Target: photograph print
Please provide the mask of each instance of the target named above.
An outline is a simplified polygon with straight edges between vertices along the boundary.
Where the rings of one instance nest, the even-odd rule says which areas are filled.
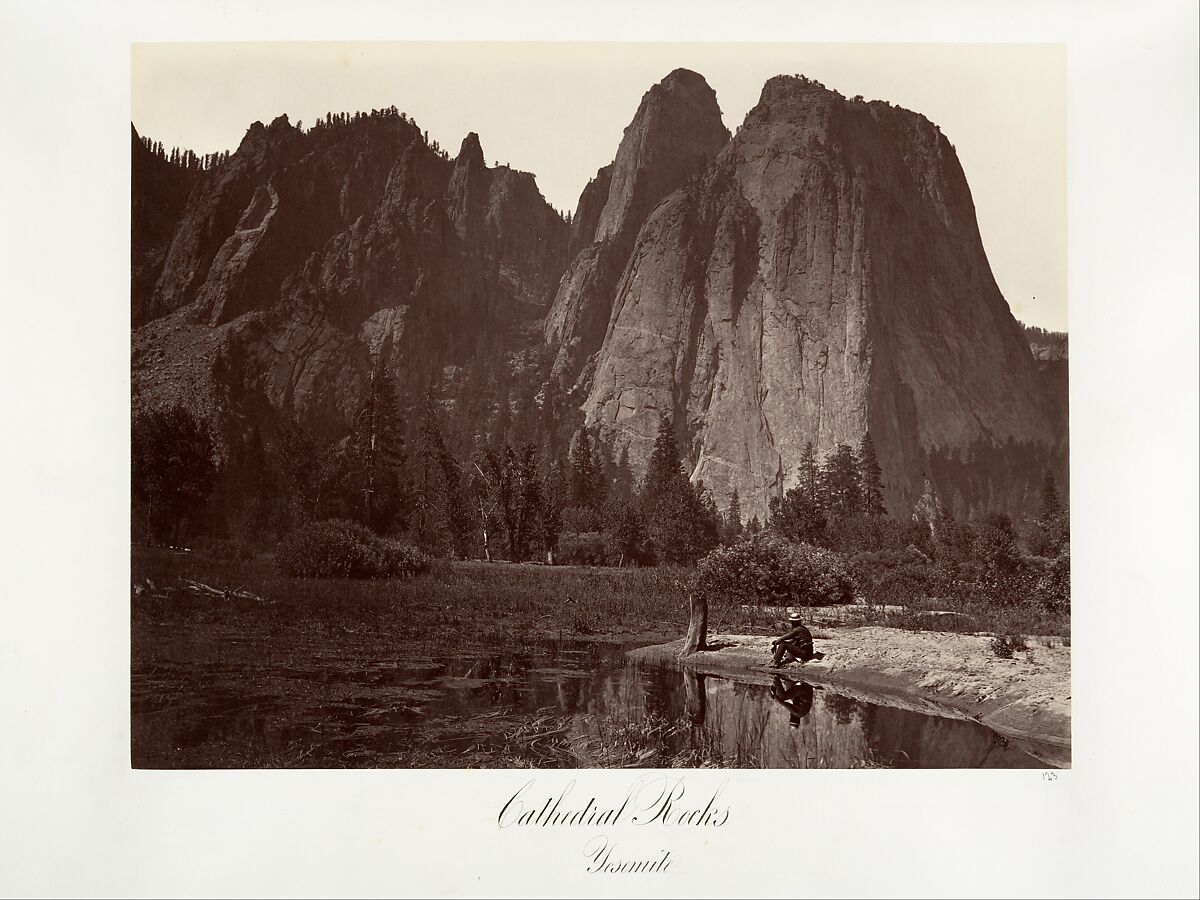
[[[1066,272],[1066,67],[1062,45],[135,44],[131,58],[131,763],[136,768],[1055,768],[1071,766],[1071,643]]]

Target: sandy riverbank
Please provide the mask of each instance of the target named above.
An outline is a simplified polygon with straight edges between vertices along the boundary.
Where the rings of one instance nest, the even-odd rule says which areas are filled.
[[[814,632],[816,650],[826,653],[825,660],[784,666],[784,674],[835,688],[838,692],[864,700],[912,709],[924,713],[975,720],[1053,766],[1071,766],[1071,718],[1070,649],[1058,640],[1030,639],[1028,650],[1016,652],[1011,660],[998,657],[992,650],[990,636],[936,632],[912,632],[880,627],[821,628]],[[770,637],[719,634],[708,637],[713,649],[692,654],[679,662],[701,673],[735,675],[744,680],[768,684],[778,670],[770,669]],[[630,651],[629,657],[645,662],[676,662],[683,639]]]

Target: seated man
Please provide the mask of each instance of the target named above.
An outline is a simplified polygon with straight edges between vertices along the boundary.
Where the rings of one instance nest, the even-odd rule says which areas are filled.
[[[803,663],[813,659],[822,660],[825,654],[813,651],[813,639],[811,633],[802,623],[802,617],[798,614],[793,614],[788,617],[791,628],[787,633],[774,640],[771,645],[774,650],[773,667],[782,667],[790,657]]]

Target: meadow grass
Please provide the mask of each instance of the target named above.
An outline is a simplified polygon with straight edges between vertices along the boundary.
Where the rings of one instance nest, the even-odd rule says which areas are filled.
[[[272,632],[280,628],[357,628],[368,633],[377,629],[392,637],[439,640],[472,634],[491,643],[511,644],[553,636],[595,638],[611,635],[658,634],[665,639],[681,636],[687,626],[687,597],[695,571],[668,567],[638,568],[574,567],[475,561],[436,561],[428,572],[409,578],[387,580],[294,578],[280,574],[267,554],[247,560],[213,558],[199,553],[137,548],[133,552],[134,620],[218,622],[249,627],[270,624]],[[807,609],[807,622],[821,626],[877,625],[908,630],[1069,637],[1070,615],[1051,614],[1031,604],[1004,606],[957,603],[937,598],[915,597],[904,607],[861,605]],[[782,609],[717,603],[710,609],[710,632],[769,634],[778,630],[787,612]],[[249,592],[261,601],[198,595],[185,590],[188,581],[197,581],[221,590]]]
[[[508,643],[549,636],[592,636],[654,632],[668,638],[686,626],[686,572],[667,568],[598,569],[473,561],[435,562],[429,572],[406,579],[379,580],[291,578],[276,572],[269,555],[247,560],[217,560],[197,553],[137,548],[132,555],[133,620],[163,623],[193,621],[275,629],[345,627],[385,631],[391,637],[442,639],[477,635],[492,643]],[[228,591],[248,592],[261,599],[221,598],[186,590],[191,581]]]

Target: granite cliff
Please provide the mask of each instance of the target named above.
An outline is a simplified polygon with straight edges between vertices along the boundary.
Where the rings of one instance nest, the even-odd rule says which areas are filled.
[[[131,317],[135,327],[145,320],[157,280],[161,272],[181,215],[197,176],[195,172],[158,155],[147,146],[135,128],[131,128],[131,179],[133,187],[131,209]]]
[[[824,453],[840,442],[857,443],[868,428],[875,439],[892,510],[910,510],[928,476],[948,504],[957,493],[966,506],[1020,507],[1047,467],[1065,477],[1065,430],[1047,396],[1022,332],[995,283],[981,243],[968,185],[949,139],[923,116],[883,103],[847,99],[804,77],[780,77],[769,80],[737,133],[703,171],[657,204],[641,226],[612,294],[595,300],[607,329],[578,386],[587,423],[615,447],[626,447],[635,468],[648,457],[661,414],[672,414],[695,481],[704,480],[721,506],[736,488],[746,512],[763,512],[769,498],[792,484],[794,467],[807,440]],[[581,306],[576,321],[587,321],[590,295],[564,280],[555,307]],[[983,472],[988,449],[1028,470],[1016,476],[1004,461]],[[586,329],[561,341],[587,346]]]
[[[282,118],[252,125],[229,160],[198,177],[179,216],[152,291],[135,291],[133,353],[134,403],[186,402],[217,424],[228,445],[248,430],[268,433],[282,425],[296,422],[323,440],[344,436],[366,390],[372,358],[382,352],[389,372],[410,396],[428,388],[446,368],[475,360],[482,344],[503,349],[526,345],[566,261],[567,224],[541,197],[532,175],[505,167],[486,167],[477,135],[468,135],[454,160],[427,139],[414,122],[393,110],[332,118],[306,133]],[[135,177],[135,210],[156,187]]]
[[[990,272],[966,179],[948,138],[924,116],[880,102],[846,98],[802,77],[772,77],[734,136],[724,127],[714,92],[700,75],[681,68],[647,91],[610,163],[586,186],[569,225],[544,201],[531,174],[486,163],[478,136],[470,133],[453,159],[396,109],[330,117],[305,131],[283,118],[251,125],[236,152],[207,170],[181,173],[133,140],[132,382],[135,405],[184,402],[214,422],[225,446],[259,440],[295,423],[325,442],[344,438],[364,396],[373,359],[381,356],[405,398],[450,382],[493,385],[491,441],[506,435],[510,411],[524,402],[563,436],[585,422],[615,456],[624,448],[639,478],[662,414],[672,414],[693,480],[704,480],[721,508],[736,488],[745,514],[764,513],[769,499],[787,488],[807,440],[823,452],[872,431],[893,513],[911,510],[927,479],[945,504],[960,512],[987,506],[1027,509],[1047,469],[1066,483],[1066,374],[1042,372]],[[507,382],[518,357],[534,373],[519,390]]]
[[[582,193],[572,225],[571,244],[576,253],[557,290],[546,317],[545,340],[555,348],[554,375],[567,386],[572,385],[603,340],[617,286],[638,235],[648,215],[669,194],[702,172],[729,138],[713,90],[699,74],[678,68],[646,93],[619,146],[614,162],[600,170]]]

